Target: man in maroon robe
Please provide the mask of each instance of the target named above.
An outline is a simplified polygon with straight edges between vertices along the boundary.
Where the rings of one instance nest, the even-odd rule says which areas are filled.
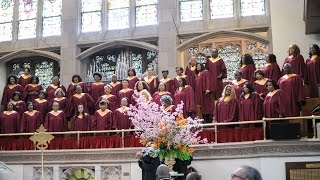
[[[286,101],[291,112],[287,112],[287,116],[290,117],[300,116],[300,114],[301,106],[305,104],[305,97],[303,91],[303,80],[300,76],[296,74],[292,74],[292,68],[291,64],[287,63],[286,63],[283,68],[283,72],[286,74],[280,78],[278,83],[280,87],[280,88],[286,95]]]
[[[197,57],[194,55],[192,55],[190,59],[189,65],[186,67],[185,71],[185,75],[187,75],[189,79],[189,83],[191,84],[189,84],[194,90],[195,88],[195,76],[196,78],[195,72],[197,61]]]
[[[122,86],[121,82],[118,82],[118,79],[116,75],[113,75],[111,81],[110,85],[112,86],[111,94],[115,96],[117,99],[118,93],[122,88]]]
[[[188,76],[182,73],[184,72],[183,69],[184,71],[183,67],[176,67],[176,72],[177,76],[175,77],[173,81],[174,81],[174,89],[176,90],[180,87],[179,84],[179,79],[184,78],[186,81],[186,85],[190,85],[190,81]]]
[[[53,110],[48,113],[44,121],[44,127],[50,132],[62,132],[67,130],[68,129],[66,117],[64,112],[60,110],[59,109],[59,105],[57,102],[53,102],[52,107]]]

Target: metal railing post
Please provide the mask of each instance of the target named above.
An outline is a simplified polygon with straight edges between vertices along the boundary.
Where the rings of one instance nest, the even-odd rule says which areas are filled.
[[[121,130],[122,136],[121,134],[122,138],[122,148],[126,147],[125,146],[124,141],[124,129]]]
[[[314,139],[318,138],[316,137],[317,135],[317,129],[316,124],[316,120],[314,115],[312,115],[312,119],[313,133],[313,139]]]
[[[216,123],[215,126],[215,143],[218,143],[218,129]]]

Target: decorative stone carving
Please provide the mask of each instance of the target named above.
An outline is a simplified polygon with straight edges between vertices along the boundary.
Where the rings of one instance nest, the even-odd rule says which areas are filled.
[[[43,180],[53,180],[53,168],[51,167],[45,167],[44,170],[44,178]],[[34,167],[33,170],[34,171],[33,180],[42,180],[41,178],[42,172],[42,171],[41,167]]]
[[[95,178],[95,176],[94,169],[79,167],[75,167],[77,168],[71,168],[64,170],[60,179],[63,180],[94,180]]]
[[[101,176],[101,180],[121,180],[121,166],[110,166],[106,167],[103,167],[104,170],[103,171]]]

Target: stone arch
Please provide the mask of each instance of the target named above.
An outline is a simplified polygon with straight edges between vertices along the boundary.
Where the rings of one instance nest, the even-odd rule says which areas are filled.
[[[127,46],[136,47],[148,50],[153,51],[157,53],[159,52],[159,50],[158,46],[149,43],[137,41],[131,40],[115,40],[113,41],[109,41],[92,47],[79,54],[77,57],[78,60],[82,60],[95,53],[100,51],[104,49],[107,49],[112,47]]]
[[[61,56],[52,52],[37,50],[18,50],[20,51],[15,51],[5,55],[1,57],[0,58],[0,63],[5,63],[15,58],[18,58],[30,56],[40,56],[48,58],[54,60],[58,62],[60,62],[61,58]]]

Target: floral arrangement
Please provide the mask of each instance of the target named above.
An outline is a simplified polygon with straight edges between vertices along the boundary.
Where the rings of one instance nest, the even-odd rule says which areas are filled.
[[[181,160],[188,160],[192,157],[194,150],[190,145],[202,143],[206,143],[207,139],[201,140],[199,134],[202,130],[199,123],[196,119],[188,118],[184,118],[182,110],[183,108],[183,103],[177,106],[174,112],[166,112],[154,102],[146,103],[144,96],[140,96],[137,100],[137,106],[131,106],[128,114],[130,118],[136,129],[140,129],[138,130],[137,135],[140,139],[140,143],[147,147],[151,147],[148,153],[152,156],[159,156],[162,160],[166,157],[173,157],[177,158]]]

